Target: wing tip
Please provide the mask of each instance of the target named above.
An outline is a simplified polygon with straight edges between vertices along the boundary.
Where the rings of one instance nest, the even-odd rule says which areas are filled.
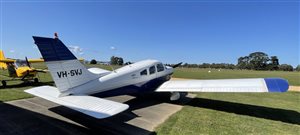
[[[268,89],[268,92],[287,92],[289,87],[288,81],[284,79],[280,78],[266,78],[264,79]]]

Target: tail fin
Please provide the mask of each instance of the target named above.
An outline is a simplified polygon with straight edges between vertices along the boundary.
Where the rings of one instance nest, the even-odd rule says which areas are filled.
[[[0,69],[7,69],[7,64],[4,62],[2,62],[0,61]],[[0,51],[0,60],[3,60],[5,59],[4,53],[1,49]]]
[[[96,76],[92,73],[87,70],[71,52],[63,43],[62,41],[57,38],[51,38],[39,37],[33,36],[34,41],[42,55],[48,68],[55,83],[60,92],[64,94],[64,95],[71,94],[73,94],[72,93],[71,89],[78,86],[86,83],[96,78]]]

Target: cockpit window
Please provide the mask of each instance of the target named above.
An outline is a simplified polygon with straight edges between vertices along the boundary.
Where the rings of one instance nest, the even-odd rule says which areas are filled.
[[[18,67],[22,67],[27,66],[27,62],[24,60],[18,60],[20,59],[16,60],[15,64],[17,68]]]
[[[155,66],[153,66],[149,68],[150,75],[151,74],[152,74],[156,72],[156,70]]]
[[[159,72],[164,71],[164,67],[163,64],[159,63],[161,64],[157,64],[157,72]]]
[[[141,72],[140,73],[141,76],[147,75],[147,69],[146,69]]]

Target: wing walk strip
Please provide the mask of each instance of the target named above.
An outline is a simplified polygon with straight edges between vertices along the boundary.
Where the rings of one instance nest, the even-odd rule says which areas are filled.
[[[95,97],[82,95],[74,96],[72,96],[58,97],[59,93],[57,89],[57,88],[49,86],[42,86],[44,87],[39,87],[30,89],[25,91],[26,92],[45,99],[53,102],[67,107],[83,113],[88,115],[99,119],[109,117],[119,113],[127,109],[129,106],[125,104],[112,101]]]

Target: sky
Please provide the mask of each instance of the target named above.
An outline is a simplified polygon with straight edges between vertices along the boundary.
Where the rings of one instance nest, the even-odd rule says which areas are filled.
[[[207,0],[159,0],[155,1],[145,0],[141,0],[137,1],[133,0],[104,1],[96,0],[92,1],[74,0],[55,1],[49,0],[0,0],[1,27],[0,31],[1,47],[5,52],[6,57],[15,58],[40,58],[41,56],[33,41],[32,36],[54,37],[54,32],[57,32],[60,39],[74,52],[77,57],[84,58],[88,60],[95,59],[99,61],[108,61],[112,55],[123,57],[125,61],[131,61],[133,62],[145,59],[156,59],[166,63],[176,63],[180,62],[195,63],[231,63],[236,64],[239,57],[248,55],[253,52],[261,51],[266,53],[270,56],[278,56],[280,64],[292,64],[294,67],[300,63],[300,39],[299,30],[300,24],[299,20],[300,8],[300,4],[299,0]]]

